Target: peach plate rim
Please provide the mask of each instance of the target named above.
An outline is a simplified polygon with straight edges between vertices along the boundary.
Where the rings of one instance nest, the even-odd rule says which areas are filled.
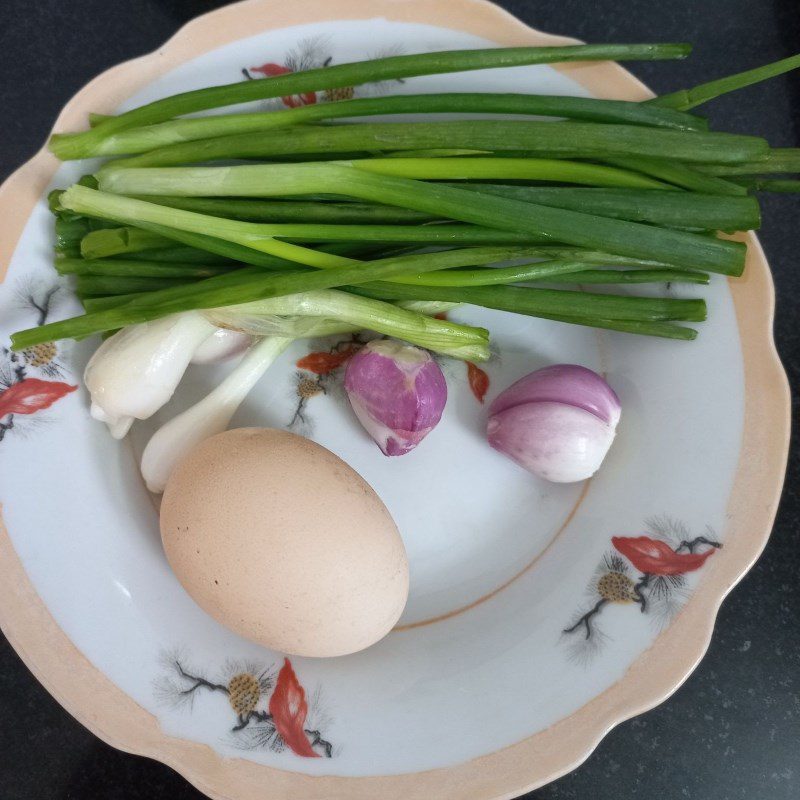
[[[745,379],[745,413],[741,454],[727,513],[726,547],[709,565],[703,581],[677,619],[629,669],[625,677],[570,716],[547,729],[503,749],[451,767],[406,774],[369,777],[310,776],[263,766],[243,759],[221,757],[209,747],[163,734],[156,718],[129,698],[81,654],[53,619],[29,580],[0,519],[0,627],[26,665],[62,706],[91,731],[113,747],[167,763],[214,800],[263,800],[267,795],[274,800],[328,800],[333,797],[421,800],[444,796],[460,800],[496,800],[513,797],[556,779],[584,761],[611,727],[662,702],[683,683],[706,652],[721,601],[750,568],[766,545],[780,498],[789,447],[790,401],[788,382],[773,342],[774,291],[769,268],[756,236],[747,233],[749,247],[746,277],[729,281],[741,337]],[[270,0],[244,0],[195,18],[155,52],[111,68],[82,88],[63,108],[53,130],[77,129],[83,125],[88,111],[109,111],[160,74],[197,55],[259,31],[333,19],[326,0],[295,0],[291,5]],[[505,46],[569,44],[575,40],[537,32],[487,0],[338,0],[335,20],[382,17],[391,21],[424,23],[475,34]],[[31,210],[59,164],[44,148],[0,186],[0,276],[2,280]],[[558,68],[599,96],[634,99],[652,96],[647,88],[617,64],[606,63],[565,65]]]

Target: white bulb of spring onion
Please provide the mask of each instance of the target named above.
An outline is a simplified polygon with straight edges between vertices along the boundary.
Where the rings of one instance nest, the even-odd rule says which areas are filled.
[[[518,381],[499,395],[490,406],[487,433],[491,446],[508,456],[524,468],[542,478],[555,482],[573,482],[588,479],[599,469],[614,439],[621,412],[620,402],[616,394],[602,377],[588,369],[577,365],[555,365],[531,373]]]
[[[253,337],[241,332],[218,327],[214,332],[198,345],[191,359],[191,364],[202,365],[218,363],[243,352],[253,343]]]
[[[226,429],[232,417],[249,392],[276,358],[293,339],[278,337],[269,337],[259,341],[248,351],[233,371],[202,400],[160,427],[149,441],[142,455],[141,466],[142,475],[149,490],[158,493],[163,492],[170,475],[177,463],[196,445],[202,441]]]
[[[84,372],[84,382],[90,394],[92,417],[107,424],[114,438],[123,438],[135,419],[147,419],[171,398],[198,345],[212,334],[215,329],[200,312],[190,311],[139,324],[128,326],[103,342],[90,359]]]

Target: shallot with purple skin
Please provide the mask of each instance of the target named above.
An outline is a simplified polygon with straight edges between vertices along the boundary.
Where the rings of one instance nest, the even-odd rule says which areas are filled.
[[[366,345],[349,360],[345,375],[345,388],[356,416],[386,456],[404,455],[414,449],[438,424],[447,400],[447,385],[440,367],[427,351],[392,340],[373,340]]]
[[[490,445],[532,473],[552,482],[574,482],[588,479],[599,469],[614,439],[621,412],[620,402],[615,392],[600,375],[582,366],[562,364],[540,369],[522,378],[499,395],[490,406],[487,433]]]

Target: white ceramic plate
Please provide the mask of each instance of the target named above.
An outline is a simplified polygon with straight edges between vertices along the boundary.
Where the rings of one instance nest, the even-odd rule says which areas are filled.
[[[772,294],[767,265],[753,236],[745,279],[715,279],[706,291],[710,320],[692,344],[601,333],[518,316],[465,308],[453,317],[491,328],[497,356],[486,366],[489,399],[519,376],[548,363],[573,361],[605,373],[622,400],[623,417],[617,440],[599,476],[587,484],[558,486],[531,477],[485,446],[485,410],[462,362],[444,362],[451,397],[442,422],[419,449],[400,459],[384,459],[341,400],[340,370],[322,376],[296,364],[313,351],[325,362],[347,342],[298,342],[273,366],[234,419],[234,425],[277,425],[305,434],[342,456],[378,490],[400,527],[411,560],[410,602],[397,630],[367,652],[334,660],[290,659],[247,642],[218,625],[194,604],[171,574],[159,544],[156,508],[138,476],[137,458],[153,427],[199,398],[229,367],[193,367],[170,405],[120,444],[88,416],[86,392],[75,387],[94,342],[1,356],[0,492],[6,531],[0,539],[2,628],[37,676],[74,715],[116,746],[165,760],[215,798],[428,797],[488,798],[512,795],[556,777],[584,758],[609,726],[661,700],[683,680],[705,650],[717,605],[765,544],[783,477],[788,433],[788,389],[771,341]],[[283,65],[337,63],[388,53],[565,41],[529,29],[492,5],[464,0],[346,3],[300,2],[288,9],[268,0],[251,0],[212,13],[190,24],[158,52],[110,71],[81,91],[62,113],[57,130],[83,125],[86,112],[123,110],[174,92],[238,80],[242,70],[270,62]],[[44,199],[47,189],[68,184],[88,170],[86,164],[58,165],[44,152],[14,175],[0,192],[0,262],[8,270],[0,290],[0,341],[14,330],[78,310],[68,290],[57,288],[51,264],[52,224]],[[643,98],[647,91],[620,68],[601,64],[527,68],[415,79],[356,93],[489,90]],[[301,743],[276,736],[274,715],[291,719]]]

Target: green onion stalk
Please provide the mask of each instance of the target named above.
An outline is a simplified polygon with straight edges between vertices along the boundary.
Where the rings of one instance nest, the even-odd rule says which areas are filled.
[[[77,338],[186,310],[236,304],[338,286],[364,284],[377,289],[382,294],[378,299],[401,300],[426,300],[438,302],[476,302],[493,307],[500,307],[482,299],[502,298],[505,309],[530,314],[557,314],[634,321],[690,320],[705,318],[705,305],[701,300],[660,299],[537,289],[519,289],[520,294],[503,295],[509,287],[448,288],[444,287],[404,287],[378,281],[401,275],[427,270],[446,269],[474,262],[474,254],[465,254],[459,251],[394,257],[372,262],[357,262],[346,267],[331,268],[313,272],[301,271],[282,274],[266,273],[254,267],[238,270],[191,284],[143,294],[125,305],[45,325],[15,334],[11,343],[18,349],[59,338]],[[466,300],[453,296],[453,292],[468,292]],[[395,296],[396,289],[408,289],[405,294]],[[497,256],[486,254],[487,259]]]
[[[706,306],[704,301],[696,299],[651,298],[605,294],[594,294],[570,290],[501,286],[447,287],[404,286],[382,281],[365,283],[361,290],[357,286],[349,287],[358,294],[379,292],[383,300],[428,299],[472,304],[535,316],[542,314],[555,314],[625,320],[654,321],[703,321],[706,317]]]
[[[343,124],[332,126],[303,126],[292,130],[290,136],[281,130],[233,135],[169,145],[143,154],[114,162],[115,166],[139,167],[166,166],[234,159],[267,159],[289,155],[332,154],[391,151],[447,147],[518,151],[549,157],[601,159],[632,156],[655,157],[685,162],[733,164],[765,157],[769,151],[768,143],[760,137],[714,132],[682,131],[636,126],[569,122],[486,120],[432,122]]]
[[[513,266],[471,270],[460,268],[398,276],[390,280],[398,283],[434,286],[469,286],[544,281],[559,283],[603,283],[610,284],[666,282],[708,283],[708,275],[688,270],[652,268],[629,259],[607,259],[615,266],[632,266],[631,270],[587,270],[587,260],[573,260],[556,259],[523,263]],[[164,287],[163,278],[178,279],[175,285],[226,273],[235,267],[244,268],[244,264],[221,267],[202,267],[191,264],[162,264],[146,261],[103,259],[91,260],[66,258],[57,260],[55,265],[59,274],[80,276],[75,288],[80,296],[115,295],[156,290]],[[541,248],[509,248],[471,248],[460,251],[459,267],[503,261],[539,257]]]
[[[701,165],[697,168],[710,175],[727,176],[762,174],[793,173],[800,173],[800,148],[772,148],[764,158],[735,165]]]
[[[156,202],[160,205],[222,217],[246,221],[279,223],[301,221],[307,223],[334,224],[417,224],[431,222],[442,218],[412,210],[370,203],[348,202],[318,202],[306,199],[297,201],[285,200],[272,200],[159,197],[141,196],[137,198]]]
[[[431,318],[424,314],[402,308],[391,303],[357,297],[349,293],[331,290],[298,293],[272,298],[268,301],[272,314],[290,317],[310,317],[327,319],[397,337],[442,354],[469,360],[483,361],[489,358],[488,330]],[[166,312],[162,306],[153,316],[153,307],[132,301],[127,304],[93,311],[76,320],[104,321],[96,324],[83,326],[81,336],[89,335],[99,324],[104,331],[178,312],[173,308]],[[18,334],[23,343],[36,329]],[[226,293],[217,291],[218,299],[224,300]],[[212,309],[217,304],[209,300]],[[202,304],[193,307],[206,307]]]
[[[208,117],[170,120],[159,124],[127,129],[111,135],[97,143],[94,149],[82,148],[78,158],[141,153],[171,144],[237,134],[261,132],[331,119],[366,117],[380,115],[449,113],[523,115],[558,117],[598,123],[628,124],[682,130],[706,130],[708,125],[705,119],[672,109],[645,105],[635,102],[605,100],[567,96],[473,93],[441,93],[364,98],[314,104],[286,110],[218,115]],[[50,147],[58,157],[75,158],[72,140],[68,134],[54,136]]]
[[[558,159],[480,157],[466,158],[441,158],[416,157],[404,159],[384,158],[360,159],[342,163],[364,171],[381,175],[427,180],[531,180],[613,188],[652,189],[672,189],[670,185],[633,171],[606,165]]]
[[[109,235],[104,231],[98,231],[88,234],[81,243],[84,258],[106,258],[133,255],[138,260],[191,262],[201,264],[228,264],[240,262],[272,270],[283,269],[296,263],[260,252],[251,248],[218,238],[156,224],[148,224],[148,232],[160,235],[165,246],[157,249],[140,250],[129,237],[122,241],[116,235]],[[322,249],[329,252],[356,258],[378,257],[383,249],[383,245],[344,242],[326,243]],[[116,230],[130,231],[135,229],[129,226],[124,226]]]
[[[174,313],[195,308],[204,308],[335,287],[347,283],[357,283],[392,277],[411,271],[432,270],[493,262],[509,252],[505,250],[487,250],[480,254],[463,251],[448,251],[409,256],[399,256],[372,262],[360,262],[344,259],[347,265],[313,272],[292,271],[282,274],[266,273],[256,268],[242,269],[192,284],[169,288],[143,295],[141,302],[52,323],[15,335],[14,343],[20,342],[23,349],[32,338],[43,341],[59,338],[77,338]]]
[[[656,260],[681,267],[738,275],[744,268],[745,245],[704,236],[487,195],[478,196],[467,190],[390,176],[372,174],[341,164],[300,164],[210,168],[127,169],[108,172],[101,177],[102,193],[83,187],[71,187],[61,201],[80,213],[145,227],[148,221],[201,232],[260,249],[264,234],[257,224],[225,220],[162,207],[136,200],[111,197],[108,192],[127,194],[160,194],[195,196],[254,196],[338,192],[374,202],[383,202],[449,217],[456,220],[530,235],[548,240],[631,257]]]
[[[539,314],[539,318],[633,334],[681,340],[694,340],[698,331],[688,327],[667,322],[611,320],[594,317],[582,317],[547,314]],[[227,324],[239,330],[255,335],[295,336],[303,334],[299,321],[308,318],[271,315],[264,311],[258,314],[242,315],[240,306],[212,310],[206,313],[212,321]],[[452,310],[461,304],[436,301],[409,300],[395,302],[397,306],[429,316]],[[142,294],[99,298],[88,298],[83,302],[87,311],[98,311],[120,306],[129,301],[142,299]],[[380,289],[371,291],[376,297],[380,297]],[[390,335],[395,335],[397,330],[386,328]],[[368,291],[361,287],[362,294]]]
[[[464,302],[575,324],[666,338],[690,340],[697,336],[695,329],[660,320],[669,319],[670,312],[652,311],[649,319],[619,319],[598,317],[591,312],[584,316],[578,307],[573,307],[572,314],[559,313],[553,309],[545,312],[534,309],[541,303],[548,301],[543,298],[550,290],[516,290],[511,287],[492,287],[493,297],[488,296],[487,289],[466,288],[446,290],[448,294],[465,298]],[[271,300],[256,302],[208,312],[209,319],[216,324],[254,335],[267,335],[273,332],[271,315],[275,313]],[[420,292],[418,287],[387,286],[381,283],[352,286],[350,291],[365,298],[402,299]],[[581,293],[553,290],[549,294],[560,296],[555,298],[556,302]],[[425,293],[431,296],[442,293],[442,290],[426,286]],[[703,317],[704,309],[702,303],[691,312],[699,317]],[[518,302],[523,297],[513,295],[515,291],[526,293],[525,298],[528,302]],[[534,298],[530,293],[538,293],[538,297]]]
[[[54,266],[60,275],[99,275],[111,277],[139,277],[199,279],[225,273],[234,268],[244,266],[240,264],[220,265],[201,265],[193,263],[167,262],[157,262],[145,260],[103,259],[88,260],[80,258],[60,258],[55,260]]]
[[[160,254],[184,253],[193,255],[184,261],[200,264],[206,261],[208,266],[240,266],[244,264],[275,270],[299,267],[296,263],[270,256],[248,247],[212,237],[195,234],[159,225],[149,225],[164,236],[164,241],[171,241],[171,236],[180,241],[190,242],[203,250],[188,247],[135,252],[125,251],[124,255],[135,255],[135,262],[150,261],[160,262]],[[519,258],[533,258],[577,262],[583,265],[616,266],[635,266],[645,268],[662,268],[666,266],[663,262],[649,259],[637,259],[596,251],[552,245],[511,245],[494,247],[498,261]],[[356,243],[341,242],[336,245],[327,244],[324,249],[359,259],[391,255],[381,247],[370,253],[370,248]],[[90,233],[86,238],[97,261],[109,256],[117,257],[120,252],[114,237],[107,241],[103,231]],[[169,257],[164,262],[180,261]],[[479,252],[484,248],[475,248],[474,252]],[[227,260],[223,260],[222,255],[227,256]]]
[[[123,226],[119,227],[103,228],[86,233],[80,241],[80,251],[83,258],[90,259],[109,256],[114,254],[152,250],[171,246],[175,242],[163,236],[140,228]],[[102,248],[96,249],[95,242],[104,243]]]
[[[141,304],[148,293],[132,293],[123,295],[113,295],[101,297],[88,297],[81,300],[87,312],[101,311],[121,306],[133,301]],[[422,300],[406,300],[393,303],[403,309],[428,316],[434,316],[446,313],[460,306],[460,304],[451,302]],[[279,323],[285,326],[275,331],[274,335],[293,336],[297,331],[291,327],[291,320],[276,317],[275,325]]]
[[[80,255],[87,260],[135,255],[137,260],[194,262],[199,263],[240,261],[268,269],[276,269],[284,267],[292,262],[240,245],[210,236],[171,228],[164,225],[148,225],[148,231],[132,226],[124,226],[111,230],[100,230],[91,232],[84,237],[80,245]]]
[[[130,254],[135,254],[135,258],[140,261],[149,261],[159,263],[191,263],[208,266],[215,265],[230,265],[236,258],[219,256],[210,251],[176,245],[174,238],[164,237],[170,244],[162,248],[143,250],[138,250],[128,247],[121,251],[113,247],[107,254],[99,252],[91,258],[103,258],[107,257],[116,258]],[[89,258],[84,254],[79,252],[82,258]],[[87,235],[93,238],[94,234]],[[267,258],[265,254],[259,254]],[[256,252],[251,250],[247,252]]]
[[[126,276],[84,275],[75,275],[74,283],[76,294],[83,298],[154,291],[172,287],[180,287],[185,286],[194,279],[185,277],[148,277]]]
[[[340,242],[417,243],[423,245],[454,244],[465,245],[531,243],[544,241],[544,237],[521,232],[505,231],[473,225],[450,224],[423,226],[405,225],[358,225],[298,224],[284,223],[278,224],[240,223],[259,227],[257,233],[261,239],[282,239],[308,243],[317,242]],[[88,236],[81,242],[86,258],[98,258],[97,244],[110,237]],[[164,208],[157,204],[148,202],[147,205],[156,208]],[[138,223],[145,224],[150,220],[142,217]],[[223,218],[207,217],[225,222]],[[186,218],[174,218],[180,222]]]
[[[608,159],[608,163],[623,169],[640,173],[690,191],[714,195],[746,195],[746,189],[734,183],[701,171],[697,167],[706,165],[696,165],[692,166],[662,159],[627,156]]]
[[[56,137],[51,146],[61,151],[61,157],[80,158],[95,150],[103,140],[122,130],[166,121],[171,118],[209,109],[302,93],[357,86],[366,83],[401,79],[417,76],[526,65],[578,61],[680,59],[689,55],[692,46],[686,44],[636,44],[632,45],[576,45],[561,47],[529,47],[450,51],[398,56],[331,66],[259,80],[248,81],[185,92],[155,101],[115,117],[103,120],[87,132]]]
[[[800,192],[800,180],[792,179],[774,179],[761,176],[743,176],[732,178],[745,187],[750,190],[755,191],[779,193],[796,193]]]
[[[646,104],[686,111],[712,100],[720,96],[758,83],[800,68],[800,53],[781,60],[749,70],[701,84],[693,88],[680,90],[651,99]]]
[[[761,225],[759,203],[753,197],[736,197],[705,194],[648,190],[524,186],[462,183],[453,185],[457,187],[513,199],[593,214],[672,227],[691,227],[708,230],[720,230],[728,232],[756,229]]]
[[[426,286],[464,287],[537,282],[545,282],[557,284],[634,284],[670,282],[704,284],[710,282],[707,273],[675,269],[587,270],[581,262],[559,261],[543,261],[518,266],[468,270],[446,270],[414,275],[405,275],[392,279],[392,283]]]

